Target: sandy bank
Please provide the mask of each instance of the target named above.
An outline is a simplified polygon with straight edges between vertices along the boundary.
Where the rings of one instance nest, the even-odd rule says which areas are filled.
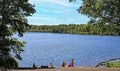
[[[68,68],[62,68],[48,69],[30,69],[18,70],[20,69],[16,70],[11,70],[14,71],[120,71],[120,68],[101,68],[87,67],[70,67]]]

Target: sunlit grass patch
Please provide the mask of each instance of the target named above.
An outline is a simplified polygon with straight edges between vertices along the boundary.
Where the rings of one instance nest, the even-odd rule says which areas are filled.
[[[105,67],[120,67],[120,61],[108,62],[106,60]]]

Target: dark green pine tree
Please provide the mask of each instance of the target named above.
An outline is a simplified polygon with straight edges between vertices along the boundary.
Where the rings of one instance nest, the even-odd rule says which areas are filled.
[[[35,13],[34,5],[33,5],[29,3],[28,4],[28,0],[0,0],[0,67],[9,68],[17,68],[18,66],[18,64],[16,60],[17,59],[21,60],[23,58],[20,55],[21,52],[23,52],[23,49],[25,42],[20,41],[16,38],[12,36],[16,33],[17,33],[19,37],[23,36],[24,31],[25,32],[28,25],[26,17],[29,16],[30,16],[34,13]]]

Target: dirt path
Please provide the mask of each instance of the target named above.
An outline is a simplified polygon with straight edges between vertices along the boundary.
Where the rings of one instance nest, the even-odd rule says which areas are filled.
[[[28,69],[24,70],[11,70],[14,71],[120,71],[120,68],[100,68],[86,67],[72,67],[70,68],[62,68],[48,69],[34,69],[28,70],[30,69],[26,70]]]

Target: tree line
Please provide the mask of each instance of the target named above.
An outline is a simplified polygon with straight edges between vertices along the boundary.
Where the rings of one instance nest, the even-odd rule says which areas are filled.
[[[118,30],[120,30],[120,26],[118,26],[114,24],[108,24],[104,25],[103,23],[103,25],[99,24],[93,24],[87,23],[89,24],[70,24],[66,25],[68,24],[53,25],[30,25],[29,30],[28,28],[28,32],[43,32],[58,33],[62,33],[71,34],[75,34],[90,35],[110,35],[119,36],[120,35],[120,31]]]

